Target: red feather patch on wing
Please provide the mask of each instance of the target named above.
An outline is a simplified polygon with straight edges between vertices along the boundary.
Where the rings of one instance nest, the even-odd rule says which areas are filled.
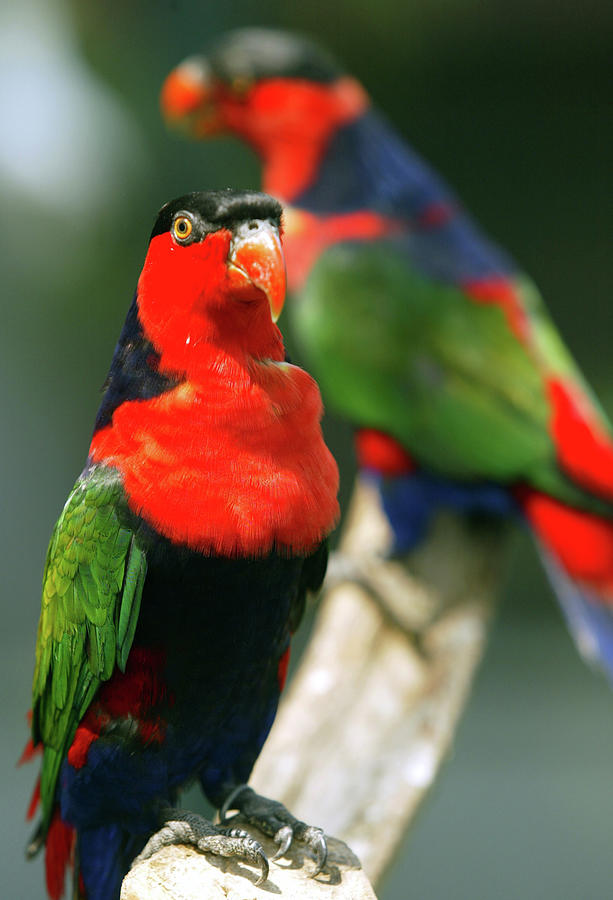
[[[174,698],[168,692],[162,673],[166,658],[165,652],[141,647],[133,647],[128,658],[125,672],[116,669],[111,679],[102,685],[96,698],[79,725],[67,755],[68,763],[76,769],[81,769],[87,762],[89,749],[111,723],[124,719],[130,719],[136,722],[139,736],[144,744],[154,742],[161,743],[165,737],[166,723],[161,714],[161,710],[174,703]]]
[[[503,310],[511,330],[522,343],[527,344],[530,339],[530,323],[514,285],[509,281],[503,278],[491,278],[481,280],[465,282],[462,287],[471,298],[481,303],[487,303],[497,305]]]
[[[613,603],[613,523],[595,515],[570,507],[547,495],[526,488],[516,489],[515,494],[526,516],[539,538],[560,563],[573,580],[586,584],[609,602]]]
[[[289,207],[284,211],[284,243],[289,289],[296,292],[303,287],[311,269],[323,251],[328,247],[345,240],[371,240],[403,230],[403,224],[398,221],[367,210],[323,217]]]
[[[613,442],[587,398],[576,386],[557,378],[550,378],[547,385],[549,397],[553,409],[551,427],[560,465],[580,484],[597,495],[613,500]]]
[[[110,721],[108,717],[104,717],[97,706],[91,707],[81,721],[76,731],[71,745],[68,751],[67,756],[68,763],[75,769],[80,769],[86,764],[89,749],[92,743],[99,737],[102,730]]]
[[[374,470],[385,476],[397,476],[411,473],[416,470],[416,465],[407,452],[394,438],[380,431],[373,429],[361,429],[356,433],[355,440],[357,459],[360,467]]]

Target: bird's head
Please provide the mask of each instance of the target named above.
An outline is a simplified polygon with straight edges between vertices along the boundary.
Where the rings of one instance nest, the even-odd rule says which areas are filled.
[[[222,347],[228,352],[262,358],[283,358],[282,340],[275,323],[282,309],[285,293],[285,264],[280,240],[282,211],[279,203],[264,193],[226,191],[192,192],[166,204],[157,216],[137,291],[139,316],[148,337],[169,367],[189,371],[207,344]]]
[[[247,141],[267,164],[280,153],[299,155],[307,146],[311,155],[321,154],[330,138],[340,126],[358,117],[368,105],[367,95],[357,81],[345,74],[332,57],[307,38],[287,32],[267,29],[241,29],[224,35],[203,55],[190,56],[168,75],[161,91],[161,108],[167,123],[180,128],[196,139],[219,134],[233,134]]]

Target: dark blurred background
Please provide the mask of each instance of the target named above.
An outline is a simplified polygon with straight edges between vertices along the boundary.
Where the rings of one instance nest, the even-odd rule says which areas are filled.
[[[50,530],[84,460],[101,386],[141,266],[154,213],[165,200],[197,187],[258,187],[259,166],[248,150],[228,140],[198,146],[167,134],[158,115],[157,95],[164,76],[178,61],[227,28],[252,24],[299,28],[324,41],[362,81],[396,126],[445,176],[487,230],[519,260],[539,284],[561,330],[609,412],[613,413],[611,355],[613,102],[612,95],[613,5],[608,0],[483,2],[476,0],[339,0],[335,3],[207,2],[179,0],[5,0],[0,11],[0,253],[3,289],[0,366],[3,378],[2,505],[2,741],[1,894],[12,899],[43,897],[41,862],[25,865],[22,849],[30,832],[23,820],[37,766],[14,769],[27,735],[26,722],[43,561]],[[453,753],[378,896],[383,900],[602,898],[611,896],[610,811],[613,807],[613,695],[604,681],[578,660],[527,539],[517,535],[500,615]],[[335,447],[346,454],[347,436],[333,429]]]

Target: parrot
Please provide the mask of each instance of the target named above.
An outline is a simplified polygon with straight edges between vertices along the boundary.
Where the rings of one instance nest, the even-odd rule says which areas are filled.
[[[275,839],[281,856],[294,838],[312,849],[320,871],[328,849],[322,830],[298,821],[280,803],[259,796],[245,783],[271,727],[287,671],[291,636],[301,620],[307,593],[318,591],[327,567],[327,538],[338,518],[338,469],[321,432],[322,402],[317,384],[308,373],[286,360],[283,339],[276,322],[286,296],[280,203],[263,193],[228,190],[189,193],[165,204],[156,218],[140,277],[112,358],[85,465],[53,530],[45,565],[33,687],[31,737],[23,757],[42,751],[41,771],[29,809],[30,819],[40,806],[41,820],[28,848],[29,857],[45,846],[46,885],[50,900],[61,898],[70,865],[74,900],[116,900],[129,865],[172,843],[188,843],[222,856],[235,856],[259,867],[262,882],[270,869],[262,846],[226,817],[234,809]],[[221,826],[175,806],[181,788],[198,780],[207,799],[221,811]]]
[[[424,540],[434,512],[442,508],[522,524],[531,532],[580,652],[613,679],[613,434],[610,422],[560,336],[533,281],[474,222],[453,192],[373,105],[364,87],[311,38],[283,30],[244,28],[217,37],[205,52],[188,57],[165,78],[159,99],[165,120],[195,140],[228,134],[247,144],[262,161],[262,188],[285,204],[285,246],[290,300],[287,305],[301,353],[319,383],[327,408],[345,418],[354,428],[358,470],[374,484],[393,535],[392,557],[400,559]]]

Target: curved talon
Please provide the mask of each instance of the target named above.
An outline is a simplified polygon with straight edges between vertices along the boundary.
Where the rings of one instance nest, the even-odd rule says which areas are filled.
[[[233,827],[232,824],[235,820],[239,820],[241,814],[238,812],[228,817],[227,815],[222,818],[220,810],[220,819],[219,823],[220,827],[227,828]]]
[[[306,845],[315,858],[315,868],[310,877],[315,878],[323,869],[326,863],[328,851],[324,833],[321,828],[310,826],[294,818],[282,804],[259,795],[245,783],[237,786],[229,793],[221,807],[219,812],[222,823],[232,822],[235,817],[227,818],[228,809],[236,808],[242,817],[268,835],[272,836],[277,848],[272,858],[274,862],[286,854],[293,842],[297,841]],[[263,870],[258,885],[268,874],[268,860],[266,860],[266,872]]]
[[[285,855],[291,844],[294,835],[292,827],[289,825],[283,825],[276,833],[273,838],[278,847],[276,852],[272,859],[274,861]]]
[[[227,820],[227,814],[229,809],[233,808],[234,803],[238,796],[246,789],[248,789],[248,785],[244,784],[239,785],[228,794],[225,799],[219,810],[220,823],[225,824]]]
[[[316,863],[316,867],[309,877],[314,878],[322,872],[327,860],[328,850],[327,845],[323,831],[318,828],[313,828],[309,829],[310,833],[305,836],[307,845],[311,848],[315,856]]]
[[[256,887],[262,884],[268,879],[269,871],[269,863],[267,857],[262,849],[259,854],[259,862],[261,871],[259,876],[255,883]]]
[[[267,880],[269,873],[269,864],[268,859],[264,850],[258,841],[254,839],[250,833],[243,829],[232,827],[222,827],[222,831],[231,838],[239,840],[243,849],[242,858],[249,864],[260,867],[260,874],[255,883],[258,886]]]

